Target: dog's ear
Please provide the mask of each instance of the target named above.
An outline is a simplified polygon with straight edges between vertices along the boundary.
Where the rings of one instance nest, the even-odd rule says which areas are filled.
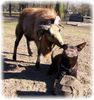
[[[76,46],[78,51],[80,51],[85,47],[86,43],[85,41],[84,43],[82,43]]]

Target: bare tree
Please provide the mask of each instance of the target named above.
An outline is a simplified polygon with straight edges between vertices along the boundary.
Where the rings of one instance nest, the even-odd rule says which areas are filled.
[[[86,15],[90,16],[91,11],[90,6],[91,5],[85,4],[81,4],[78,9],[78,13],[79,11],[82,15]]]
[[[55,8],[55,10],[60,17],[61,17],[60,10],[60,4],[61,3],[57,2]]]
[[[9,4],[9,16],[11,16],[11,6],[12,6],[10,2]]]
[[[28,3],[20,3],[19,6],[19,12],[23,9],[27,7],[28,5]]]

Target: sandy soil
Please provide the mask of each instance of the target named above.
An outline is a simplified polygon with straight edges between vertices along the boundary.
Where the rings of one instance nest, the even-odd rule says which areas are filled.
[[[34,66],[36,61],[37,53],[37,49],[35,44],[33,43],[35,42],[31,42],[31,48],[33,53],[32,57],[28,56],[27,49],[27,47],[25,37],[23,37],[18,48],[17,57],[17,61],[12,61],[13,50],[15,38],[15,29],[17,22],[18,21],[12,20],[13,21],[7,20],[6,20],[3,25],[4,32],[3,33],[3,45],[2,56],[3,60],[2,77],[2,82],[3,86],[2,88],[2,92],[5,97],[9,97],[24,96],[39,96],[52,95],[52,92],[53,78],[48,76],[47,73],[49,66],[51,63],[50,55],[45,59],[42,55],[41,60],[40,70],[37,71]],[[82,84],[84,88],[84,96],[88,97],[89,96],[91,95],[91,87],[92,89],[91,82],[91,45],[91,28],[88,26],[84,27],[80,27],[68,25],[64,24],[64,28],[62,32],[62,36],[65,43],[70,43],[68,44],[76,45],[81,43],[85,41],[87,42],[87,44],[83,50],[79,53],[79,57],[78,61],[79,63],[78,74],[77,78],[79,79]],[[61,50],[57,47],[55,47],[55,54],[58,54]]]

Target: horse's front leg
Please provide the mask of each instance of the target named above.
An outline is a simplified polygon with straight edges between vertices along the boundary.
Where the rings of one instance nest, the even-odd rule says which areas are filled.
[[[40,67],[40,59],[41,53],[39,49],[38,50],[38,54],[36,64],[35,66],[38,70]]]

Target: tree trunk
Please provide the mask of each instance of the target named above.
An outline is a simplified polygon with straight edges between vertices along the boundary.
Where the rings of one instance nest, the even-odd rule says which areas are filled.
[[[11,2],[9,5],[9,15],[11,18]]]
[[[57,16],[58,14],[61,18],[60,9],[60,4],[61,3],[57,2],[55,8],[56,13],[57,11]]]
[[[19,12],[20,12],[29,5],[27,4],[19,4]]]

